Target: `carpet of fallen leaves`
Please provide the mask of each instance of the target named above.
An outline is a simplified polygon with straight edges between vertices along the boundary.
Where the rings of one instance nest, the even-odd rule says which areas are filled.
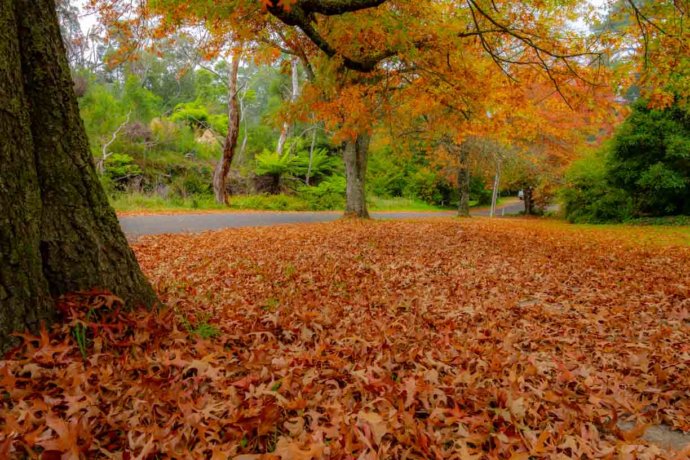
[[[135,245],[137,256],[168,309],[162,311],[121,313],[116,299],[95,292],[62,300],[65,323],[37,337],[28,337],[0,363],[0,457],[80,458],[347,459],[433,459],[688,458],[690,453],[641,438],[647,425],[690,432],[690,248],[633,239],[645,232],[582,231],[530,221],[438,219],[412,222],[353,222],[230,230],[206,234],[146,237]]]

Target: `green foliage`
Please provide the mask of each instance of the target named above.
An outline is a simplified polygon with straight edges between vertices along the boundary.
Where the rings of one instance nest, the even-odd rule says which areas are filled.
[[[88,357],[88,348],[87,327],[84,323],[79,323],[72,327],[72,334],[76,342],[83,359],[86,360]]]
[[[368,188],[373,195],[386,198],[401,197],[420,200],[433,205],[446,206],[458,198],[454,185],[450,184],[443,174],[426,165],[425,156],[422,152],[416,156],[402,156],[393,152],[389,148],[372,152],[367,175]]]
[[[427,167],[422,167],[411,174],[407,177],[404,195],[410,198],[417,198],[427,203],[438,205],[448,205],[454,192],[453,188],[444,177]]]
[[[220,80],[217,75],[210,71],[205,69],[200,69],[196,71],[195,91],[196,95],[196,101],[206,106],[222,106],[221,100],[227,99],[227,88],[223,81]],[[226,63],[222,62],[218,70],[223,71],[222,67],[226,67]]]
[[[279,178],[297,171],[297,158],[288,154],[280,155],[276,152],[265,150],[255,158],[256,164],[255,172],[259,175],[265,175]]]
[[[327,149],[322,148],[315,149],[310,162],[309,151],[305,150],[300,151],[295,158],[293,172],[300,177],[306,177],[309,171],[310,176],[310,180],[319,179],[332,174],[341,169],[342,161],[340,158],[329,155]]]
[[[632,197],[635,214],[657,216],[684,213],[690,213],[690,112],[676,105],[664,110],[650,109],[642,99],[636,103],[631,114],[615,135],[608,166],[610,181]]]
[[[396,160],[393,154],[388,150],[371,153],[367,175],[367,181],[368,187],[371,193],[377,196],[384,197],[402,197],[405,191],[406,185],[407,173],[404,168],[405,164],[410,163],[404,161]]]
[[[186,175],[179,176],[174,179],[171,185],[171,189],[175,195],[185,198],[199,195],[210,194],[212,190],[209,178],[204,176],[203,174],[195,173],[192,171],[188,171]],[[196,206],[198,208],[198,202]]]
[[[134,75],[130,75],[126,78],[122,96],[122,104],[130,109],[132,112],[133,119],[142,121],[147,123],[159,112],[161,99],[143,86],[139,78]]]
[[[98,147],[107,140],[103,138],[112,134],[116,129],[125,119],[127,112],[124,107],[116,96],[113,88],[106,85],[92,83],[84,96],[80,100],[80,113],[85,125],[86,130],[92,145],[96,150],[100,150]]]
[[[111,181],[116,182],[132,177],[141,175],[143,172],[139,165],[134,163],[134,158],[127,154],[113,153],[105,161],[105,174]]]
[[[175,108],[170,118],[174,122],[182,122],[194,129],[202,130],[209,129],[216,133],[223,135],[227,134],[228,118],[227,114],[213,114],[209,112],[209,107],[204,105],[200,100],[178,104]]]
[[[304,198],[309,204],[309,209],[317,210],[344,209],[345,203],[346,180],[344,176],[335,175],[329,177],[321,182],[316,186],[305,186],[300,189],[299,193],[300,197]]]
[[[571,166],[566,175],[566,186],[561,190],[560,197],[563,204],[566,218],[572,223],[590,223],[621,222],[630,218],[632,214],[632,200],[624,191],[611,185],[608,179],[607,159],[603,152],[588,156],[576,162]]]
[[[487,188],[486,184],[483,178],[479,176],[473,174],[470,181],[470,199],[476,203],[476,206],[485,206],[491,204],[492,194],[492,189]]]

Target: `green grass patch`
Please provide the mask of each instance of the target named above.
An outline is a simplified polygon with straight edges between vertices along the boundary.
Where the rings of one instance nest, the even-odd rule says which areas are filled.
[[[385,198],[370,196],[367,201],[371,211],[440,211],[452,209],[453,208],[435,206],[416,199],[405,198],[401,197]]]
[[[229,198],[230,204],[230,209],[243,210],[260,210],[283,211],[304,211],[313,210],[314,208],[310,202],[300,197],[281,194],[277,195],[242,195],[232,196]]]
[[[187,210],[191,211],[198,210],[227,209],[228,206],[217,204],[212,196],[202,195],[198,196],[165,198],[159,196],[133,193],[127,194],[118,194],[110,197],[110,202],[116,211],[124,212],[139,211],[153,211]]]
[[[238,195],[229,197],[230,206],[221,205],[216,203],[213,196],[207,195],[197,195],[184,198],[178,197],[164,198],[159,196],[133,193],[115,195],[110,197],[110,202],[117,212],[128,212],[147,211],[154,212],[177,211],[218,210],[254,210],[277,211],[306,211],[323,210],[342,211],[343,207],[326,206],[315,197],[283,194],[275,195]],[[371,211],[439,211],[448,210],[454,208],[434,206],[416,199],[398,197],[394,198],[382,198],[373,196],[368,198],[368,203]]]
[[[625,224],[637,226],[690,226],[690,216],[668,216],[664,217],[652,217],[636,218],[625,221]]]

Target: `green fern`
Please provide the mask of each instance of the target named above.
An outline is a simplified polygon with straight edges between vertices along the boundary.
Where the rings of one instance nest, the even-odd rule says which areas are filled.
[[[293,175],[296,171],[296,166],[297,162],[296,157],[288,155],[280,155],[276,152],[271,152],[265,149],[262,153],[256,156],[256,165],[255,172],[259,175],[265,175],[277,177],[281,177],[287,175]]]
[[[299,176],[306,177],[308,173],[310,178],[319,178],[330,175],[339,170],[341,162],[338,157],[328,155],[327,149],[318,149],[313,152],[311,160],[311,168],[309,168],[310,159],[308,150],[300,151],[295,160],[294,172]]]

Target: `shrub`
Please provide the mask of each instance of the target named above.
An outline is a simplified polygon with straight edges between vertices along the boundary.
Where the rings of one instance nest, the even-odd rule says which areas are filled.
[[[172,192],[177,196],[185,198],[197,195],[208,195],[211,191],[211,181],[210,177],[205,177],[196,171],[190,170],[184,175],[178,176],[172,181],[171,186]]]
[[[182,122],[186,124],[190,127],[197,130],[211,129],[215,132],[223,135],[227,134],[228,118],[227,114],[214,114],[210,113],[209,108],[201,102],[197,101],[182,103],[176,106],[170,119],[175,122]]]
[[[599,153],[584,158],[574,163],[566,173],[566,186],[560,191],[560,197],[563,204],[565,216],[571,223],[590,223],[621,222],[631,217],[633,212],[631,199],[626,192],[611,185],[608,179],[608,169],[604,153]]]
[[[492,190],[487,188],[484,179],[478,176],[472,176],[470,182],[470,199],[476,202],[476,205],[483,206],[491,204],[492,194]]]
[[[134,159],[130,155],[117,153],[112,153],[107,159],[106,158],[104,176],[113,189],[120,189],[124,187],[126,181],[130,178],[138,176],[142,174],[142,170],[138,165],[134,163]]]
[[[345,205],[346,179],[342,176],[331,176],[323,181],[317,186],[305,186],[299,189],[299,196],[306,200],[309,204],[310,209],[315,210],[325,210],[342,209]]]
[[[411,198],[417,198],[429,204],[442,205],[448,205],[454,195],[454,187],[441,175],[427,167],[422,167],[408,176],[406,180],[406,185],[404,191],[405,196]]]

